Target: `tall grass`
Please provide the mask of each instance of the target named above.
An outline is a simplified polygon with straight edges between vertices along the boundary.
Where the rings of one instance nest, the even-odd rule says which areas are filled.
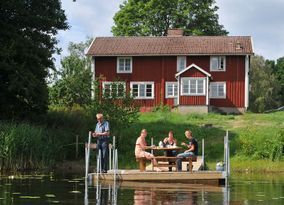
[[[93,119],[81,108],[76,107],[71,110],[66,110],[59,108],[54,108],[49,111],[47,115],[38,117],[37,119],[32,122],[6,122],[4,121],[0,122],[0,170],[23,170],[44,168],[48,167],[51,168],[58,162],[65,160],[74,160],[76,155],[75,150],[76,135],[79,140],[79,150],[78,157],[81,158],[84,156],[84,143],[88,134],[88,132],[94,125]]]
[[[58,159],[58,155],[61,151],[58,143],[56,137],[43,128],[25,123],[20,124],[8,122],[0,122],[0,142],[1,140],[0,149],[0,154],[1,162],[0,166],[1,170],[4,169],[11,169],[15,170],[24,169],[32,169],[49,166],[53,164]]]

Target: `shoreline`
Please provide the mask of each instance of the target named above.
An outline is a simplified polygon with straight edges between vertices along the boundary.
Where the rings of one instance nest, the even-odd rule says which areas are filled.
[[[274,162],[267,160],[246,160],[236,159],[232,158],[231,161],[231,175],[238,174],[280,174],[284,173],[284,161],[280,161]],[[50,172],[66,174],[83,174],[84,176],[85,170],[85,161],[82,159],[78,160],[64,161],[56,164],[54,167],[50,168],[47,167],[45,168],[33,170],[21,170],[23,169],[15,170],[11,170],[9,171],[5,170],[1,170],[0,173],[33,173],[31,172],[40,173],[45,173]],[[207,162],[206,164],[209,170],[215,170],[216,162]],[[138,165],[129,164],[126,169],[134,169],[134,168],[138,169]],[[94,165],[90,165],[90,172],[94,172],[96,167]]]

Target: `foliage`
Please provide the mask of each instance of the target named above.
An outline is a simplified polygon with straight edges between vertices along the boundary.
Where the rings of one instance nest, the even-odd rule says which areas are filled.
[[[239,155],[248,157],[254,159],[270,159],[271,161],[280,160],[283,153],[284,141],[284,133],[280,131],[276,135],[272,135],[268,137],[264,135],[260,135],[256,129],[251,128],[247,128],[245,131],[241,133],[240,138],[240,148],[238,154]],[[256,134],[259,137],[255,137]]]
[[[186,35],[225,35],[229,33],[218,22],[218,16],[217,12],[218,8],[215,4],[215,0],[205,0],[201,1],[197,0],[129,0],[120,5],[120,10],[115,14],[114,19],[115,24],[112,28],[112,33],[116,36],[166,36],[168,28],[182,28]]]
[[[133,98],[130,93],[119,89],[119,80],[113,81],[111,85],[112,89],[112,92],[104,92],[101,98],[99,95],[99,85],[100,79],[97,79],[96,83],[96,95],[95,99],[91,105],[88,109],[88,112],[93,116],[94,120],[97,113],[104,113],[106,120],[110,121],[111,131],[111,135],[120,136],[123,129],[127,128],[131,124],[138,120],[138,116],[139,106],[135,102]]]
[[[7,169],[20,170],[33,169],[53,165],[56,160],[60,157],[57,153],[61,153],[60,145],[56,136],[51,134],[42,127],[34,126],[27,123],[21,123],[21,124],[5,122],[0,122],[0,139],[1,143],[0,148],[0,158],[1,160],[0,169]]]
[[[81,42],[77,44],[71,42],[68,48],[69,56],[63,58],[61,62],[62,68],[57,74],[57,78],[59,78],[49,89],[49,100],[51,105],[56,106],[64,106],[70,108],[76,105],[85,106],[91,103],[91,84],[92,80],[91,61],[91,57],[85,57],[85,49],[91,44],[91,39],[89,39],[85,42]]]
[[[24,119],[32,115],[46,112],[48,99],[47,86],[45,80],[48,73],[48,68],[53,68],[52,54],[60,51],[56,46],[57,42],[56,37],[58,30],[64,30],[68,28],[64,12],[61,8],[61,2],[57,0],[38,1],[34,0],[26,1],[10,0],[8,1],[1,1],[0,6],[0,67],[1,71],[0,78],[0,108],[1,118],[11,119],[16,118]]]
[[[244,161],[248,164],[254,160],[265,160],[271,162],[283,163],[284,112],[278,112],[266,114],[259,114],[249,113],[239,116],[212,114],[190,114],[184,115],[165,111],[165,112],[160,111],[140,114],[138,119],[130,122],[116,115],[112,117],[109,110],[106,110],[106,118],[111,121],[111,136],[117,136],[119,157],[119,166],[125,168],[137,168],[137,164],[134,157],[134,152],[135,142],[140,133],[141,129],[146,128],[148,131],[147,141],[149,145],[152,137],[156,146],[161,139],[167,136],[169,130],[174,130],[174,135],[178,141],[179,146],[181,142],[186,140],[184,134],[185,129],[189,129],[193,131],[194,136],[198,141],[200,147],[199,154],[201,154],[201,140],[205,139],[205,160],[209,165],[213,163],[211,167],[215,168],[216,162],[223,160],[223,139],[226,130],[229,130],[231,157],[235,167],[238,168],[237,164]],[[0,122],[0,151],[2,163],[7,169],[10,166],[15,166],[14,169],[18,168],[31,167],[51,166],[64,160],[75,160],[75,149],[76,135],[79,135],[79,158],[83,158],[84,154],[84,144],[87,140],[89,130],[93,130],[96,122],[95,115],[100,110],[93,105],[90,109],[86,110],[83,108],[76,106],[71,109],[56,107],[52,107],[45,117],[38,119],[37,125],[29,123]],[[103,109],[109,109],[107,105],[102,105]],[[211,123],[212,127],[204,126]]]
[[[281,89],[280,90],[281,101],[281,105],[284,106],[284,57],[280,57],[282,58],[277,59],[277,62],[275,66],[275,71],[277,78],[278,78]]]
[[[279,83],[276,76],[273,72],[273,70],[272,66],[270,62],[265,60],[262,56],[253,56],[251,60],[251,65],[250,80],[251,84],[250,101],[250,110],[256,112],[263,112],[266,110],[268,110],[276,107],[279,106],[279,89],[280,91]]]

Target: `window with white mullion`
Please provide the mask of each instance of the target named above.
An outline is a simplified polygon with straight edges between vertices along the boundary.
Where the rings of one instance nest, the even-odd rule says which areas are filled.
[[[117,57],[117,73],[132,73],[132,57]]]
[[[185,69],[186,67],[186,56],[178,56],[177,59],[177,72],[179,72]]]
[[[226,98],[226,82],[211,82],[210,85],[210,98],[218,98],[216,99],[220,98],[223,99],[221,98]]]
[[[166,98],[172,98],[177,97],[178,87],[178,86],[177,82],[166,82]]]
[[[131,82],[131,88],[132,96],[137,99],[150,99],[154,98],[154,83],[152,82]]]
[[[210,59],[210,71],[226,71],[226,56],[211,56]]]
[[[196,83],[197,87],[197,93],[203,93],[204,91],[204,79],[200,79],[198,80],[197,81],[197,85]]]
[[[115,97],[120,98],[124,96],[126,91],[126,83],[124,82],[103,82],[103,96],[106,97]]]
[[[205,95],[205,78],[182,78],[182,95],[190,95],[194,96]]]

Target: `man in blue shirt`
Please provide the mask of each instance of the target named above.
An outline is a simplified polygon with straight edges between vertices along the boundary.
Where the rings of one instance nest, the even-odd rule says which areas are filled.
[[[103,119],[103,114],[99,113],[96,116],[98,123],[97,121],[95,132],[91,135],[93,135],[93,137],[97,139],[97,157],[100,149],[101,153],[101,159],[100,157],[101,163],[101,168],[103,173],[107,173],[108,168],[108,164],[109,142],[109,136],[110,134],[109,123]]]
[[[198,155],[198,144],[196,140],[192,137],[192,132],[190,130],[186,130],[185,133],[186,138],[189,140],[189,144],[187,144],[183,142],[180,144],[187,147],[187,150],[182,153],[178,154],[177,157],[176,163],[177,169],[177,171],[181,171],[182,169],[182,158],[190,157],[190,156],[194,157]]]

